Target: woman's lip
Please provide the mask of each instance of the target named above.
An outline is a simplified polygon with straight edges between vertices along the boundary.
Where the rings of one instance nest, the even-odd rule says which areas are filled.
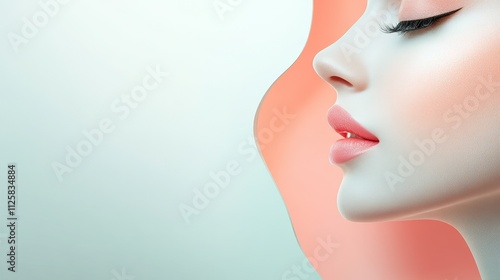
[[[357,157],[366,152],[376,145],[378,144],[378,142],[361,139],[352,138],[350,139],[343,139],[339,140],[334,144],[332,146],[330,150],[330,161],[333,165],[333,163],[340,164],[351,160]]]
[[[379,143],[379,139],[367,130],[360,124],[346,111],[342,107],[335,105],[328,110],[328,121],[331,127],[338,133],[344,137],[344,139],[340,139],[331,147],[330,154],[330,162],[339,164],[346,162],[366,152]],[[360,138],[345,138],[347,133],[356,134]]]
[[[333,105],[328,111],[328,121],[331,127],[338,133],[345,137],[344,133],[348,132],[353,133],[357,135],[366,140],[378,142],[378,138],[371,133],[367,130],[360,124],[346,111],[341,107],[337,105]]]

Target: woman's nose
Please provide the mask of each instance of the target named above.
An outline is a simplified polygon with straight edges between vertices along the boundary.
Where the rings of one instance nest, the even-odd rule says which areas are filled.
[[[354,53],[352,51],[355,47],[348,42],[352,36],[348,31],[343,37],[333,44],[319,52],[315,57],[313,62],[313,66],[317,74],[324,80],[330,84],[339,92],[345,91],[350,92],[358,92],[364,90],[367,86],[367,73],[362,56],[362,50],[356,49],[358,51]]]

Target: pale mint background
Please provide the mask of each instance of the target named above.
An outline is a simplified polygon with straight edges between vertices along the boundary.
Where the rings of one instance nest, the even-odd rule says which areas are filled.
[[[304,257],[295,238],[284,204],[260,156],[252,158],[238,151],[240,145],[251,149],[254,116],[260,100],[271,85],[298,57],[307,40],[312,14],[312,0],[234,0],[220,1],[232,9],[219,15],[213,6],[219,1],[197,0],[73,0],[59,6],[47,23],[15,51],[8,38],[11,32],[21,35],[24,17],[30,19],[42,9],[38,1],[1,1],[0,6],[0,127],[2,131],[0,139],[0,279],[33,280],[178,280],[300,279],[283,277],[284,273],[295,265],[302,265]],[[18,165],[18,272],[14,274],[6,271],[6,165],[11,162]],[[179,205],[191,203],[193,191],[211,181],[210,172],[223,170],[232,159],[240,163],[241,171],[188,225],[179,212]],[[64,174],[61,183],[50,166],[55,160],[64,164],[67,146],[74,147],[84,139],[82,130],[95,129],[103,118],[109,118],[116,127],[71,173]],[[122,121],[109,107],[112,102],[138,85],[147,74],[146,68],[157,65],[170,76]],[[309,273],[307,279],[320,279],[315,273]]]

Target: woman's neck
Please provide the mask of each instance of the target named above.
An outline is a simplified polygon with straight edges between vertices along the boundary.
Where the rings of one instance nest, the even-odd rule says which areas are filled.
[[[461,233],[471,250],[483,280],[496,280],[500,279],[500,191],[496,193],[440,210],[432,214],[436,218],[453,226]]]

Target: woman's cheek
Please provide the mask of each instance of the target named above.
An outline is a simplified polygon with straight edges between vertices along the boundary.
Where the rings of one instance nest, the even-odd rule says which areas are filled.
[[[473,127],[488,125],[484,120],[488,118],[492,121],[498,119],[500,104],[500,42],[484,42],[498,39],[478,38],[473,44],[479,44],[466,49],[462,48],[460,53],[456,52],[449,48],[444,48],[427,51],[406,59],[396,60],[389,68],[402,70],[382,79],[380,92],[381,96],[380,102],[387,102],[385,109],[391,117],[388,121],[392,124],[392,129],[398,132],[395,136],[409,145],[418,139],[441,132],[456,138],[473,131]]]

